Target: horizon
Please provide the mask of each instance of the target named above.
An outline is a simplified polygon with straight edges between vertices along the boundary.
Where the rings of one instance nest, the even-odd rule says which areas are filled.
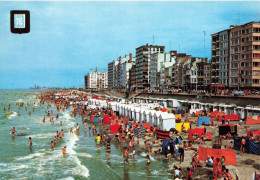
[[[40,86],[67,88],[70,87],[80,88],[84,86],[84,76],[91,71],[89,69],[97,67],[102,69],[107,68],[107,64],[121,56],[131,53],[135,56],[135,48],[147,44],[145,43],[165,46],[165,51],[176,50],[180,53],[185,53],[194,57],[204,57],[204,38],[203,31],[206,31],[205,44],[205,57],[211,60],[211,34],[227,29],[232,25],[239,25],[254,21],[259,21],[260,17],[259,5],[260,1],[250,2],[217,1],[189,2],[162,2],[158,1],[148,2],[78,2],[80,1],[72,2],[41,2],[32,2],[28,1],[24,2],[6,2],[0,1],[0,27],[1,35],[0,49],[1,71],[0,89],[28,89],[36,84]],[[30,10],[31,31],[27,34],[12,34],[10,31],[10,10]]]

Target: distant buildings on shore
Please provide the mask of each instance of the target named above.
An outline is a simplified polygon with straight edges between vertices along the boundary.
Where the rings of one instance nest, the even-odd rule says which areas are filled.
[[[33,87],[28,88],[30,89],[49,89],[49,87],[40,87],[40,86],[35,84],[35,86]]]
[[[106,82],[103,82],[104,86],[96,85],[98,81],[96,77],[92,77],[96,80],[90,80],[88,84],[94,83],[93,85],[85,86],[87,88],[106,88],[136,90],[134,89],[162,90],[175,88],[185,90],[206,90],[229,89],[260,89],[260,21],[256,22],[250,22],[242,25],[234,26],[232,25],[227,29],[218,32],[211,35],[211,60],[204,57],[196,57],[175,51],[165,52],[165,46],[151,45],[146,44],[136,48],[136,57],[132,57],[131,53],[122,57],[121,56],[114,60],[108,63],[107,86],[105,86]],[[106,81],[105,77],[103,80]],[[85,80],[86,83],[86,75]]]

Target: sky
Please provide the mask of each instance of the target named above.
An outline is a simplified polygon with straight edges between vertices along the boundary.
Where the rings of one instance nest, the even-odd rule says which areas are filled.
[[[260,1],[252,2],[220,2],[216,1],[204,2],[129,2],[83,2],[79,1],[75,2],[62,1],[56,2],[44,1],[28,2],[30,1],[8,2],[0,1],[0,89],[30,88],[35,85],[53,87],[84,87],[84,75],[91,72],[90,68],[107,68],[108,63],[114,60],[118,57],[131,53],[135,54],[135,48],[147,43],[157,45],[161,45],[165,46],[167,52],[171,50],[176,50],[182,53],[186,53],[195,57],[204,57],[204,36],[203,31],[206,31],[205,42],[205,56],[210,59],[211,55],[211,34],[229,28],[230,25],[240,25],[248,22],[260,20]],[[10,31],[10,10],[30,10],[30,15],[31,31],[27,34],[12,34]]]

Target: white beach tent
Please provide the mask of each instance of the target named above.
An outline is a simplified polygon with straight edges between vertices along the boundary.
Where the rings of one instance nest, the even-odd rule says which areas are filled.
[[[123,109],[124,104],[120,104],[119,107],[119,115],[123,115],[123,113],[124,107]]]
[[[153,110],[149,112],[149,116],[148,123],[151,123],[151,126],[154,126],[154,117],[153,116],[155,112],[155,110]]]
[[[176,128],[175,119],[175,118],[174,114],[171,113],[169,114],[165,112],[164,112],[160,114],[159,119],[159,127],[157,127],[161,130],[165,130],[168,131],[172,128]]]
[[[159,124],[159,119],[160,115],[164,112],[158,111],[154,111],[153,118],[153,124],[154,126],[158,126]]]
[[[154,112],[154,110],[148,109],[143,112],[144,121],[147,123],[152,123],[151,119],[150,118],[150,112]]]
[[[134,106],[135,105],[131,104],[129,106],[128,104],[127,110],[127,114],[130,119],[133,119],[133,115],[131,110],[132,110]]]
[[[140,107],[135,107],[134,110],[134,118],[138,123],[139,121],[139,114],[140,116],[139,112],[141,111],[141,108]]]
[[[123,106],[123,116],[129,116],[127,114],[127,110],[128,106],[129,105],[125,104]]]
[[[110,108],[112,108],[113,111],[116,111],[117,102],[110,102],[108,103]]]
[[[134,105],[133,104],[130,108],[130,110],[131,116],[130,116],[132,120],[135,120],[135,111],[134,111],[136,106]]]
[[[140,122],[144,122],[144,118],[145,119],[143,114],[147,109],[145,107],[141,107],[141,109],[139,113],[139,120]]]

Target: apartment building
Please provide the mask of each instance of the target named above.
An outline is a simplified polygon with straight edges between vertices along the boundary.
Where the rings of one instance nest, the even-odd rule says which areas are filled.
[[[204,88],[205,90],[209,90],[210,89],[211,81],[211,64],[209,63],[204,63],[203,69],[204,67],[203,74],[203,80]]]
[[[131,90],[135,89],[136,83],[136,66],[134,61],[133,64],[130,70],[129,71],[129,76],[130,74],[129,81],[129,89]]]
[[[85,89],[103,89],[108,87],[108,73],[106,72],[92,72],[88,73],[85,77]]]
[[[212,39],[212,46],[211,55],[212,53],[211,60],[211,84],[215,86],[219,84],[219,62],[220,64],[219,58],[220,54],[219,45],[219,33],[216,33],[211,35]]]
[[[251,22],[238,26],[230,26],[230,47],[229,80],[229,87],[237,89],[243,88],[244,89],[250,88],[254,89],[256,88],[260,88],[260,21],[258,22]]]
[[[130,72],[129,72],[132,67],[133,63],[134,60],[135,62],[135,58],[132,58],[132,54],[130,53],[129,55],[125,55],[125,57],[121,58],[122,64],[121,62],[121,66],[120,77],[121,75],[120,82],[120,88],[125,89],[129,89],[129,84]]]
[[[150,88],[149,75],[149,71],[150,65],[151,55],[155,53],[163,53],[165,50],[165,46],[162,46],[150,45],[147,44],[136,48],[136,84],[138,89]]]
[[[176,60],[174,65],[173,63],[172,70],[172,87],[175,88],[182,88],[182,83],[183,77],[182,73],[183,73],[182,69],[183,67],[183,63],[185,63],[190,57],[191,56],[184,54],[186,53],[176,53]],[[188,75],[188,68],[186,73],[186,71],[185,70],[185,75],[187,72]]]
[[[112,88],[116,87],[118,79],[117,81],[117,66],[119,62],[118,60],[115,60],[109,63],[108,64],[108,88]]]
[[[149,77],[151,89],[157,89],[160,87],[164,88],[164,71],[165,67],[167,67],[172,66],[174,62],[172,61],[175,59],[171,58],[171,57],[170,53],[153,53],[155,54],[151,54],[150,66],[149,71]]]

